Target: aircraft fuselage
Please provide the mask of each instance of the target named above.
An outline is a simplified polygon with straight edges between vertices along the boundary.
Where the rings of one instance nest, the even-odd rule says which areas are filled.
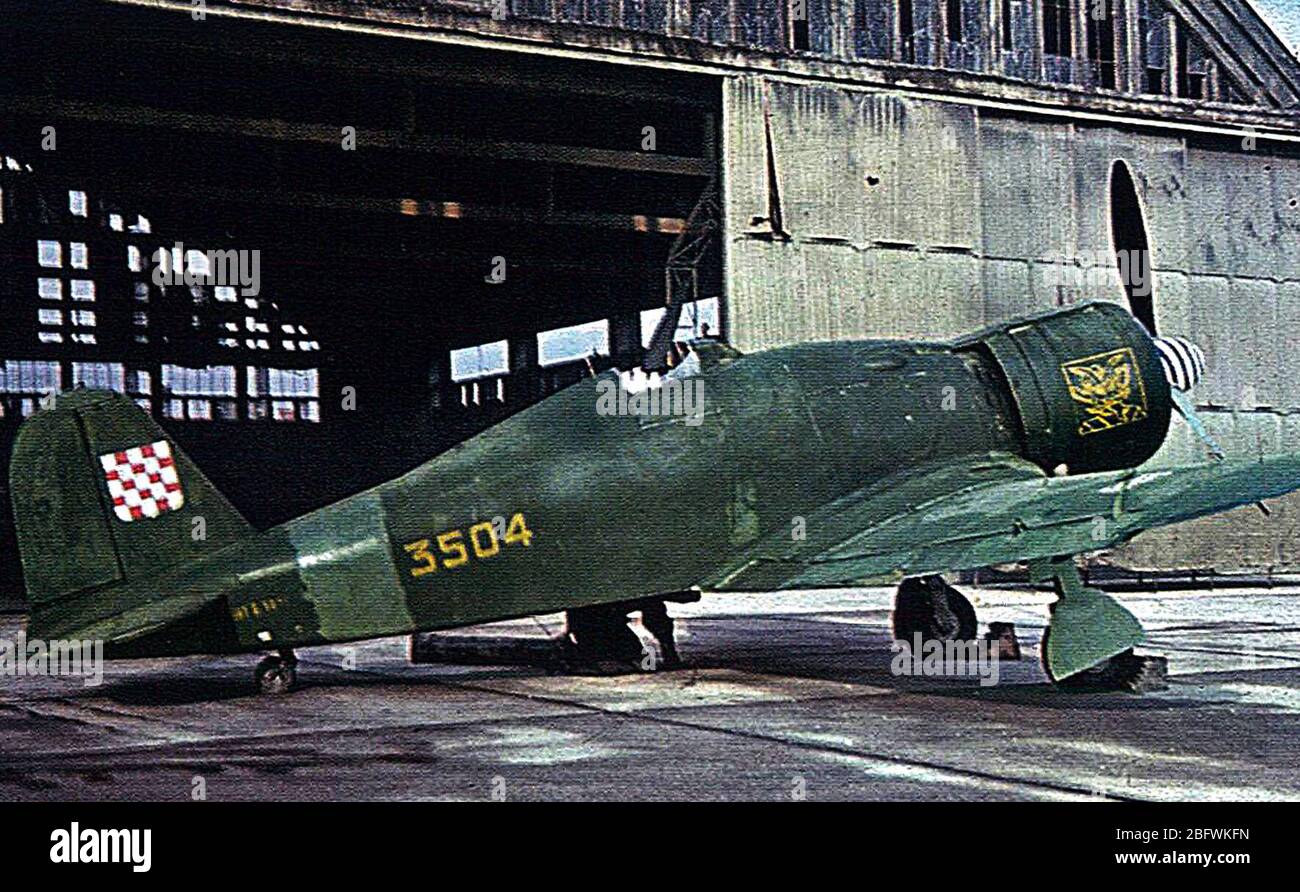
[[[618,378],[614,371],[583,381],[525,410],[390,482],[222,548],[204,560],[117,590],[113,605],[69,605],[82,622],[134,604],[178,597],[209,605],[196,615],[109,650],[118,657],[280,649],[447,628],[688,589],[763,536],[798,528],[817,508],[900,470],[965,455],[1004,452],[1051,463],[1041,431],[1028,428],[1033,399],[1014,364],[973,338],[951,345],[880,341],[804,344],[710,362],[698,374],[701,414],[634,415],[601,411],[601,398]],[[1066,360],[1136,344],[1132,373],[1151,378],[1150,342],[1117,306],[1090,319],[1091,343],[1074,345],[1057,324],[1050,341],[1067,341]],[[1020,346],[1040,389],[1063,373],[1057,356],[1033,365],[1032,349]],[[1165,436],[1157,417],[1158,437],[1139,446],[1148,456]],[[1106,450],[1127,461],[1133,452],[1129,436],[1125,449]],[[1117,327],[1111,332],[1098,330],[1098,320]]]

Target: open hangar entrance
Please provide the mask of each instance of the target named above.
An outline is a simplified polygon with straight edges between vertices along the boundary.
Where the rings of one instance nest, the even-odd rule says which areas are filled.
[[[11,49],[0,61],[0,155],[20,162],[3,181],[3,362],[40,363],[68,387],[103,366],[108,384],[139,398],[255,526],[269,525],[391,477],[587,373],[589,352],[604,353],[624,369],[640,363],[646,336],[673,280],[676,300],[704,299],[702,321],[717,333],[722,270],[717,249],[698,251],[700,240],[714,238],[720,84],[714,78],[362,33],[144,9],[55,2],[40,16],[11,17],[0,26]],[[155,250],[258,251],[261,283],[256,297],[150,283]],[[96,278],[97,336],[46,340],[35,329],[53,316],[40,291],[58,274]],[[6,463],[15,429],[43,386],[15,376],[5,385],[2,453]],[[40,252],[55,241],[64,260],[89,244],[90,271],[46,270]],[[16,566],[10,521],[5,511],[4,565]],[[275,392],[285,373],[299,390]],[[147,332],[138,326],[145,289]]]

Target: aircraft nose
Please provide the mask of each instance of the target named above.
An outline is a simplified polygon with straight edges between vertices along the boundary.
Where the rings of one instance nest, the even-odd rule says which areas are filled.
[[[1166,376],[1171,386],[1182,392],[1190,391],[1203,377],[1206,367],[1206,359],[1203,349],[1184,338],[1163,336],[1154,338]]]

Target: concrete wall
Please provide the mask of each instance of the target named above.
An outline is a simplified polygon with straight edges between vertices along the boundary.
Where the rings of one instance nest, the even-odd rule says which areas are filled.
[[[1124,300],[1112,258],[1109,185],[1112,163],[1126,161],[1139,187],[1153,253],[1156,315],[1164,333],[1186,335],[1208,350],[1212,369],[1195,394],[1215,435],[1236,455],[1300,447],[1300,160],[1225,139],[1214,145],[1189,132],[1125,129],[978,109],[969,105],[853,88],[745,76],[728,79],[724,88],[724,177],[729,335],[747,351],[798,341],[882,336],[946,338],[999,319],[1088,299]],[[1128,566],[1232,570],[1294,567],[1300,500],[1281,500],[1269,519],[1254,509],[1140,538],[1112,558]],[[764,104],[769,110],[785,237],[773,237],[760,220],[769,216]],[[1199,461],[1204,454],[1178,420],[1158,463]]]

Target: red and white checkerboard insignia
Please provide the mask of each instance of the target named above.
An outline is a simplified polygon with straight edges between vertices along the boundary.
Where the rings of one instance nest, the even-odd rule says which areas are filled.
[[[163,512],[180,509],[184,503],[184,497],[169,443],[164,440],[142,446],[101,455],[100,459],[116,515],[121,521],[129,522],[147,517],[157,517]]]

